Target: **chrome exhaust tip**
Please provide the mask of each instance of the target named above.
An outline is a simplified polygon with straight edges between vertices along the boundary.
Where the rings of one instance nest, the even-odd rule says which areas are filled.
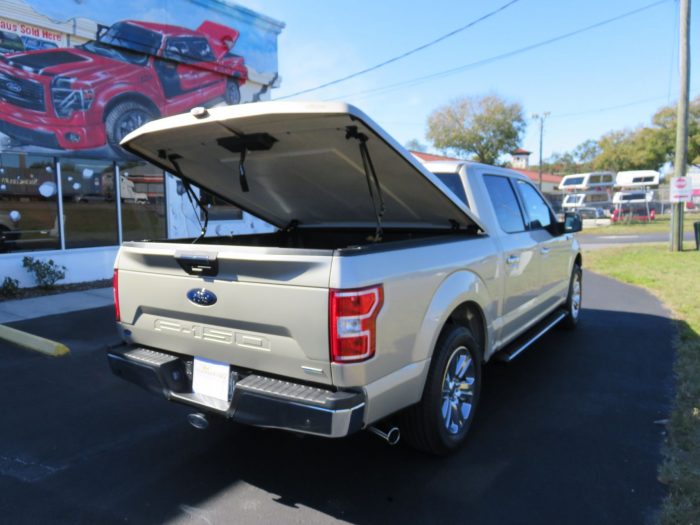
[[[369,426],[368,430],[379,437],[383,439],[390,445],[396,445],[400,440],[400,429],[397,427],[392,427],[387,431],[385,432],[374,426]]]
[[[192,413],[187,416],[187,420],[190,425],[195,428],[199,430],[206,430],[209,426],[209,422],[207,418],[204,414],[200,413]]]

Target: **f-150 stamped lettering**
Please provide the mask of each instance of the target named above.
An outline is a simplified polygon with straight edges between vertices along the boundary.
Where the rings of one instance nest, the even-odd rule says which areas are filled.
[[[154,320],[154,328],[156,331],[176,333],[178,334],[189,335],[196,339],[225,344],[233,344],[235,339],[235,335],[233,331],[225,330],[219,328],[215,328],[204,325],[184,323],[161,319]]]

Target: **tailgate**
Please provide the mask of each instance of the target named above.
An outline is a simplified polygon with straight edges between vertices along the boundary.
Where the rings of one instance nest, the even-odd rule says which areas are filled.
[[[126,243],[120,250],[117,260],[121,324],[128,342],[174,352],[229,363],[238,367],[327,384],[331,384],[328,335],[328,285],[333,251],[157,243]]]

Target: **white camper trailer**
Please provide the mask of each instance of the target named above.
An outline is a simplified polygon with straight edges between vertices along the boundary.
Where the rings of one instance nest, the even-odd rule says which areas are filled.
[[[613,196],[613,201],[615,208],[613,220],[622,220],[624,216],[634,217],[638,220],[653,220],[655,216],[655,210],[651,203],[655,197],[654,188],[658,187],[660,180],[659,172],[652,170],[633,170],[617,172],[615,186],[618,189]]]
[[[563,177],[558,189],[566,194],[565,195],[561,205],[564,210],[574,210],[586,207],[601,208],[608,211],[612,204],[611,197],[614,184],[614,177],[612,172],[593,172],[591,173],[574,174]]]
[[[634,170],[630,171],[622,171],[618,172],[615,181],[615,187],[622,189],[636,189],[653,188],[658,187],[660,180],[659,172],[652,170]]]

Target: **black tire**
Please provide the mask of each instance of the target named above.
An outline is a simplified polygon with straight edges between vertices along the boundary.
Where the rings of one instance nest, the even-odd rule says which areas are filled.
[[[561,322],[561,326],[568,330],[572,330],[577,327],[580,315],[582,296],[582,270],[580,265],[575,264],[572,270],[572,275],[571,275],[567,300],[565,304],[566,316]],[[578,291],[576,288],[577,284],[578,282]]]
[[[453,452],[464,443],[475,414],[478,403],[481,386],[481,352],[472,334],[466,327],[455,325],[447,325],[438,339],[421,401],[402,413],[400,423],[402,435],[411,446],[419,450],[436,455],[443,455]],[[459,384],[460,388],[446,386],[449,378],[448,373],[458,370],[462,355],[468,358],[464,373],[464,381]],[[462,412],[467,403],[469,407],[467,416]],[[468,385],[468,378],[474,379],[472,383]],[[456,422],[452,422],[453,417],[457,417]]]
[[[229,80],[226,87],[225,98],[226,103],[230,105],[235,105],[240,103],[241,99],[240,88],[238,82],[234,80]]]
[[[121,154],[125,153],[119,146],[120,141],[129,133],[134,130],[157,117],[153,110],[138,102],[129,101],[120,103],[114,106],[105,117],[105,128],[109,145],[116,151]]]

